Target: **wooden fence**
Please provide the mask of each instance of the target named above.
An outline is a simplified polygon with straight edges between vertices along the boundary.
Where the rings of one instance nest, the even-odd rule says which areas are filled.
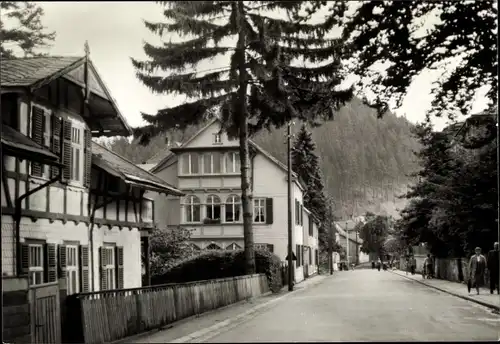
[[[169,284],[138,288],[76,294],[68,297],[68,322],[65,333],[65,342],[82,343],[103,343],[115,341],[133,335],[164,326],[179,320],[240,301],[265,294],[269,291],[268,281],[264,273],[230,278],[193,282],[181,284]]]

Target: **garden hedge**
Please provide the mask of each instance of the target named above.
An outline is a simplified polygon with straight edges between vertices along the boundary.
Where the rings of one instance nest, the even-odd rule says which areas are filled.
[[[245,275],[245,269],[244,250],[238,250],[230,251],[222,250],[211,250],[181,261],[169,269],[162,275],[152,277],[152,285],[172,283],[182,283],[194,281],[215,279],[232,277]],[[267,276],[270,288],[272,292],[278,292],[282,289],[281,270],[281,261],[278,256],[268,251],[262,250],[255,250],[256,269],[256,273],[263,273]]]

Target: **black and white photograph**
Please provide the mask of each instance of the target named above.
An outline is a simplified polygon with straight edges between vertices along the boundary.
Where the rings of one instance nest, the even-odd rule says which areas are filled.
[[[74,343],[97,344],[159,343],[500,341],[500,227],[498,91],[498,1],[488,0],[231,1],[0,1],[0,38],[2,343]]]

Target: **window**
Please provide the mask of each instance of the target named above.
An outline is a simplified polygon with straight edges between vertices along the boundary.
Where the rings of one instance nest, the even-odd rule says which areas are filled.
[[[81,161],[83,157],[83,141],[81,137],[81,129],[72,126],[71,139],[71,149],[72,153],[71,154],[71,180],[81,182],[81,175],[80,170],[83,165]]]
[[[225,157],[225,172],[228,173],[239,173],[240,171],[240,162],[239,153],[237,152],[230,152],[232,153],[227,153]]]
[[[296,198],[295,203],[295,224],[300,224],[300,214],[299,216],[300,208],[300,204],[298,200]]]
[[[43,145],[49,149],[51,149],[51,118],[50,113],[46,113],[46,114],[43,119],[42,119],[44,123],[43,128]],[[44,165],[43,170],[43,176],[47,178],[51,177],[50,176],[50,166],[46,165]]]
[[[101,290],[111,290],[116,288],[116,279],[115,246],[106,246],[101,248]]]
[[[205,174],[213,174],[220,173],[221,171],[221,154],[216,152],[214,153],[207,153],[203,155],[203,159],[204,171]]]
[[[221,134],[219,133],[215,133],[214,136],[214,144],[220,144],[221,142]]]
[[[192,153],[188,153],[184,155],[183,154],[182,161],[183,159],[182,169],[182,173],[185,174],[198,174],[199,172],[199,158],[198,154]]]
[[[220,223],[221,215],[221,204],[220,199],[218,196],[214,195],[210,195],[207,197],[206,212],[206,219],[219,223]]]
[[[265,251],[273,252],[274,250],[274,245],[270,244],[262,243],[258,243],[253,245],[256,250],[267,250]]]
[[[226,250],[236,250],[241,249],[241,247],[235,243],[234,243],[230,244],[230,245],[226,247]]]
[[[30,285],[39,285],[44,283],[44,249],[42,244],[28,244],[29,260],[29,279]]]
[[[198,222],[202,221],[201,220],[201,207],[199,198],[191,195],[186,198],[186,201],[184,205],[185,211],[185,221],[189,223]]]
[[[225,222],[236,222],[240,221],[241,205],[241,201],[240,197],[235,195],[230,195],[227,199],[225,206]]]
[[[67,294],[69,295],[74,294],[79,292],[79,285],[80,287],[79,279],[78,246],[74,245],[67,245],[65,249],[66,249],[66,267],[67,289]]]
[[[254,223],[266,223],[266,216],[265,212],[266,208],[266,199],[254,199],[254,209],[253,207],[254,215]]]

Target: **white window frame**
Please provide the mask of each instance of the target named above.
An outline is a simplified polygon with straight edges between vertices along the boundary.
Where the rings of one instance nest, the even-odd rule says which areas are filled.
[[[225,223],[237,223],[241,222],[242,213],[241,208],[241,197],[237,195],[229,195],[226,200],[225,204],[224,215],[224,219]],[[233,218],[232,220],[228,220],[226,216],[227,214],[227,207],[231,207],[233,212]],[[238,214],[239,215],[237,219],[236,220],[234,214],[235,216],[237,210],[239,211]]]
[[[186,197],[184,204],[184,217],[185,223],[200,223],[202,218],[201,213],[201,204],[200,199],[196,196],[194,195],[190,195]],[[195,206],[199,207],[199,212],[198,210],[199,218],[197,221],[194,217],[195,213],[194,208]],[[188,212],[188,210],[191,216],[191,221],[189,221]]]
[[[212,242],[213,243],[211,243],[205,247],[205,250],[219,250],[221,249],[220,245],[217,244]],[[210,246],[214,246],[213,248],[209,248]]]
[[[187,153],[182,156],[183,162],[183,163],[181,167],[181,171],[183,175],[197,175],[201,173],[201,169],[202,167],[200,163],[200,158],[199,154],[195,153]],[[198,171],[195,173],[193,173],[193,156],[195,158],[194,162],[196,162],[198,166]],[[187,159],[188,165],[188,171],[183,170],[184,168],[185,159]]]
[[[75,294],[80,292],[79,260],[78,249],[78,245],[66,245],[66,271],[67,291],[67,295]],[[73,279],[73,275],[75,278]]]
[[[266,210],[266,199],[264,198],[254,198],[253,207],[253,223],[261,224],[265,224],[266,222],[267,217]],[[259,212],[259,209],[264,220],[260,221],[256,221],[256,217]]]
[[[226,154],[224,158],[224,164],[225,172],[229,174],[235,174],[240,173],[241,166],[240,165],[240,161],[239,152],[230,152]],[[232,160],[230,160],[231,158],[232,156]]]
[[[116,279],[116,275],[115,246],[109,245],[105,245],[101,248],[104,250],[104,259],[105,261],[103,265],[103,269],[102,273],[106,274],[107,286],[107,290],[117,289],[116,288],[117,283]]]
[[[28,252],[29,270],[29,281],[30,285],[40,285],[45,283],[44,278],[44,268],[45,264],[44,259],[44,244],[35,244],[29,243],[28,246],[29,254]],[[39,281],[37,281],[37,276],[39,277]]]
[[[211,217],[208,216],[209,212],[208,209],[211,208],[212,214],[213,216],[214,212],[214,211],[217,206],[219,207],[219,220],[222,220],[222,206],[221,201],[219,196],[215,195],[208,195],[207,198],[205,213],[205,218],[212,220],[216,220],[215,218]]]
[[[235,243],[234,242],[232,243],[226,247],[226,250],[236,250],[241,249],[241,247]]]
[[[220,144],[222,143],[221,134],[222,133],[214,133],[214,144]]]
[[[203,174],[217,174],[221,173],[221,168],[222,170],[221,163],[221,158],[220,154],[216,154],[218,155],[218,164],[219,168],[217,173],[214,168],[216,165],[217,161],[215,161],[215,157],[216,153],[205,153],[202,155],[203,167]],[[210,160],[210,164],[207,172],[206,165],[206,161],[207,163],[206,157],[208,156],[210,157],[209,162]]]
[[[70,181],[74,184],[83,185],[84,173],[84,145],[83,128],[73,122],[72,121],[71,138],[71,174]],[[78,174],[78,179],[74,179],[75,172],[79,173]],[[79,152],[77,157],[75,153],[77,151]],[[78,160],[78,164],[76,163]]]

